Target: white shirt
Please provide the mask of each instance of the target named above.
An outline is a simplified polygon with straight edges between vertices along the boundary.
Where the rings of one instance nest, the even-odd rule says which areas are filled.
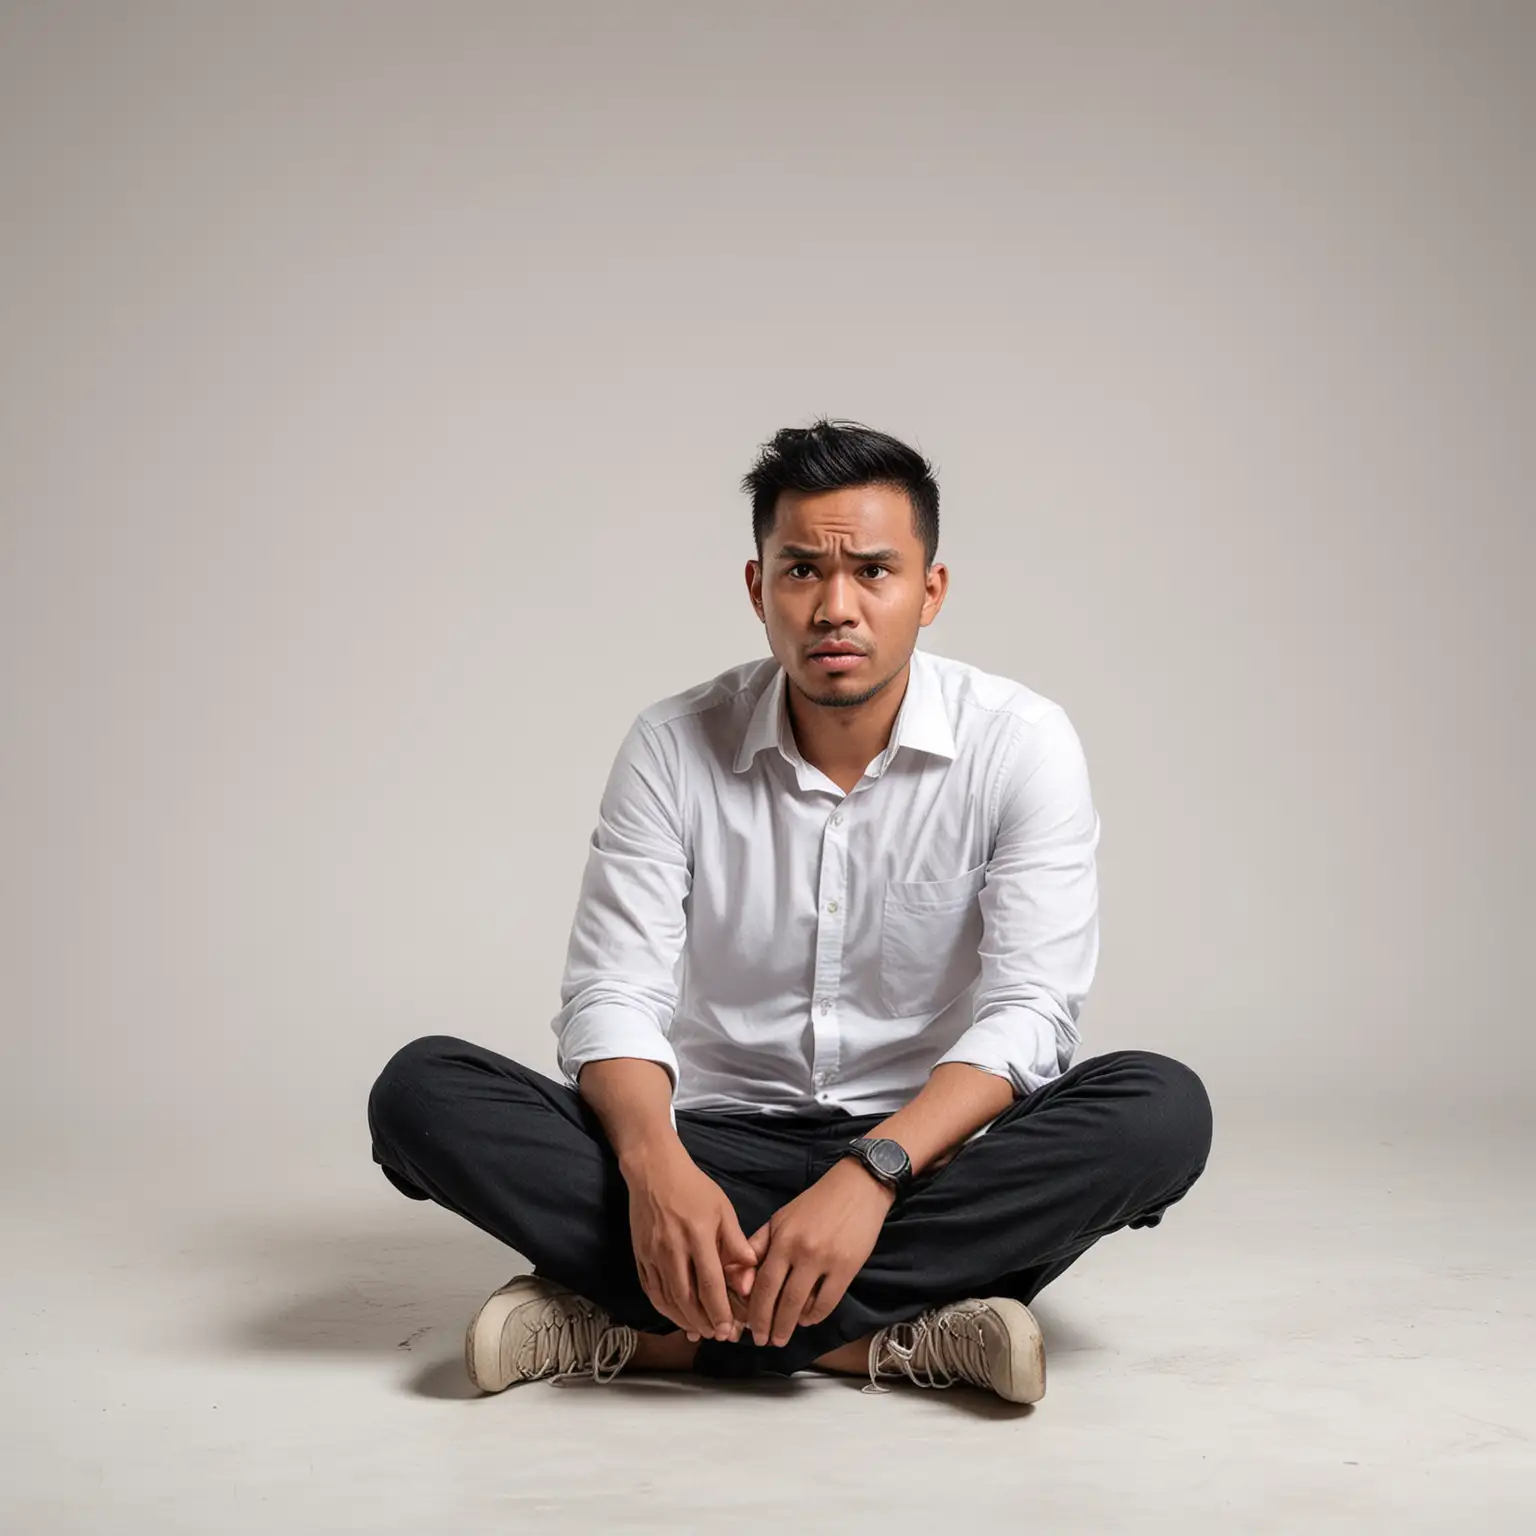
[[[1023,685],[957,661],[914,650],[906,692],[887,745],[848,794],[799,754],[787,712],[785,672],[772,657],[742,664],[640,712],[617,753],[600,804],[569,942],[556,1031],[560,1069],[572,1085],[588,1061],[633,1056],[663,1063],[673,1080],[673,1109],[814,1114],[894,1112],[916,1094],[938,1062],[966,1062],[1006,1078],[1025,1095],[1069,1067],[1080,1037],[1075,1023],[1098,964],[1096,853],[1100,830],[1080,741],[1063,708]]]

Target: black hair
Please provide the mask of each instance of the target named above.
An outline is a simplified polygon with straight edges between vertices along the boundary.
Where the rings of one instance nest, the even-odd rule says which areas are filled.
[[[939,533],[939,490],[931,464],[920,453],[896,438],[851,421],[820,419],[807,428],[784,427],[762,446],[753,467],[742,479],[741,489],[752,497],[753,533],[759,559],[775,521],[778,496],[783,491],[814,493],[880,483],[906,492],[913,508],[913,531],[925,547],[925,570],[936,558]]]

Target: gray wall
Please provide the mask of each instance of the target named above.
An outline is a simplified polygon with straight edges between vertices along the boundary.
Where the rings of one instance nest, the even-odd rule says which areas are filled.
[[[585,844],[611,754],[636,709],[766,647],[741,585],[750,525],[736,482],[761,438],[825,410],[907,436],[938,462],[952,595],[924,645],[1018,678],[1066,706],[1085,741],[1102,819],[1103,963],[1082,1020],[1086,1052],[1138,1043],[1198,1067],[1227,1111],[1405,1100],[1518,1104],[1531,1074],[1533,315],[1536,7],[1519,4],[561,4],[8,5],[0,32],[0,1125],[58,1153],[147,1135],[276,1134],[365,1158],[362,1096],[388,1052],[417,1032],[453,1030],[552,1070],[550,1019]]]

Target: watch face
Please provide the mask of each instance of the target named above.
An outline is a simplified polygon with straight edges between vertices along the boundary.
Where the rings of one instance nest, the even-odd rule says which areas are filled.
[[[899,1176],[907,1167],[908,1159],[904,1149],[895,1141],[888,1139],[875,1139],[869,1148],[870,1159],[878,1170],[893,1178]]]

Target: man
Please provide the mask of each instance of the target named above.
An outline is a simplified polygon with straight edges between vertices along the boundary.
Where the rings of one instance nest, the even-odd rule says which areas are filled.
[[[1117,1051],[1073,1065],[1079,1012],[1098,963],[1096,851],[1100,830],[1079,739],[1062,708],[1023,685],[914,648],[944,603],[949,573],[937,560],[938,490],[929,462],[903,442],[849,422],[778,432],[747,476],[758,556],[746,565],[747,590],[773,652],[642,711],[618,752],[602,798],[573,926],[555,1029],[563,1084],[464,1040],[434,1035],[408,1044],[387,1064],[368,1101],[374,1158],[403,1193],[454,1209],[535,1263],[485,1302],[465,1337],[468,1373],[485,1392],[534,1378],[655,1368],[728,1376],[817,1368],[943,1387],[964,1381],[1019,1403],[1038,1400],[1046,1385],[1042,1335],[1026,1303],[1105,1233],[1156,1224],[1203,1172],[1212,1132],[1209,1098],[1193,1070],[1156,1052]]]

